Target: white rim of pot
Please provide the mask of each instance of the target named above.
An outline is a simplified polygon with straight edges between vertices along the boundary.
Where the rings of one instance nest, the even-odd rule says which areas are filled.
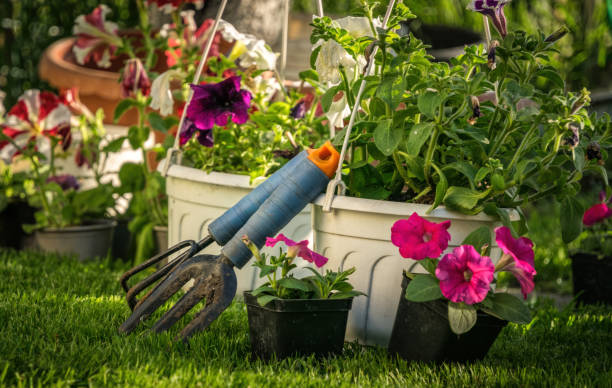
[[[168,177],[186,180],[196,182],[204,182],[218,185],[242,188],[254,188],[257,184],[250,184],[250,176],[245,175],[217,172],[214,171],[208,172],[191,167],[173,164],[168,168]],[[160,163],[158,167],[158,171],[162,171],[165,160]]]
[[[482,213],[474,215],[468,215],[447,209],[443,206],[438,207],[429,213],[427,212],[431,205],[368,199],[336,195],[333,200],[331,210],[341,210],[381,214],[396,216],[409,216],[414,212],[423,217],[428,217],[451,220],[455,219],[494,222],[500,219]],[[323,209],[325,201],[325,195],[323,194],[314,200],[313,205]],[[512,220],[518,219],[518,214],[513,209],[509,215]],[[333,216],[333,212],[329,215]]]

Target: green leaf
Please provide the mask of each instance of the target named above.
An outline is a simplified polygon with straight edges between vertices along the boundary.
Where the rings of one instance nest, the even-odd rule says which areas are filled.
[[[346,292],[341,292],[332,294],[329,298],[330,299],[346,299],[362,295],[366,295],[364,293],[357,291],[350,291]]]
[[[562,89],[566,88],[565,87],[565,83],[561,76],[559,75],[557,71],[553,70],[543,69],[545,70],[541,70],[536,73],[537,75],[545,78],[551,81],[558,87]]]
[[[566,243],[573,241],[582,231],[582,218],[585,210],[580,202],[574,197],[568,196],[561,202],[561,212],[560,217],[563,241]]]
[[[137,105],[137,101],[133,99],[129,98],[128,98],[121,100],[117,105],[114,112],[114,122],[117,122],[126,111],[130,108]]]
[[[488,312],[490,311],[493,315],[505,320],[521,324],[526,324],[531,322],[531,314],[529,308],[521,300],[514,296],[506,293],[496,293],[486,298],[490,300],[490,305],[487,309],[483,309],[483,311]]]
[[[156,112],[150,112],[147,117],[149,123],[153,129],[163,133],[167,132],[169,128],[167,127],[165,122],[163,118]]]
[[[264,306],[266,305],[273,300],[280,299],[279,297],[273,295],[265,294],[263,295],[258,297],[257,300],[257,301],[260,306]]]
[[[257,296],[262,293],[266,292],[267,293],[274,293],[275,291],[273,288],[267,285],[264,285],[250,292],[253,296]]]
[[[408,138],[406,144],[406,152],[411,155],[418,155],[422,147],[427,140],[430,136],[432,132],[434,127],[434,123],[429,122],[427,123],[420,123],[413,126],[410,130]]]
[[[477,312],[474,307],[463,303],[455,303],[448,301],[448,317],[451,329],[455,334],[460,335],[465,333],[472,329],[472,327],[476,324],[477,316]]]
[[[479,200],[485,197],[489,193],[485,192],[481,193],[467,188],[462,187],[452,186],[448,190],[444,198],[444,203],[447,207],[461,211],[469,211],[474,209],[477,205]]]
[[[333,99],[337,93],[341,90],[341,85],[338,85],[327,90],[321,97],[321,103],[322,109],[326,112],[328,112],[333,102]]]
[[[318,81],[319,79],[317,72],[311,69],[309,69],[299,73],[299,76],[300,80],[307,81],[311,80]]]
[[[377,90],[376,96],[382,99],[389,107],[392,111],[396,109],[401,101],[404,92],[406,88],[406,83],[405,78],[398,74],[389,74],[384,77]]]
[[[491,178],[491,184],[493,188],[497,191],[501,191],[505,190],[505,186],[506,186],[504,179],[502,175],[497,173],[494,173]]]
[[[433,275],[435,275],[435,270],[437,266],[437,259],[433,258],[425,258],[427,259],[420,260],[419,263],[428,272]]]
[[[380,122],[376,128],[374,132],[374,140],[377,147],[385,156],[389,156],[393,153],[401,141],[403,134],[403,130],[400,128],[392,128],[392,119],[388,119]]]
[[[144,176],[143,166],[138,164],[127,162],[122,165],[119,171],[119,177],[121,184],[121,189],[123,193],[128,192],[134,192],[142,190],[145,188],[146,177]]]
[[[266,265],[262,265],[261,267],[260,265],[260,272],[259,277],[261,278],[267,275],[276,271],[277,267],[275,266]]]
[[[283,278],[278,281],[278,284],[282,287],[289,289],[295,289],[303,291],[308,292],[310,289],[307,283],[299,279],[298,279],[291,277],[286,277],[288,278]]]
[[[121,136],[109,142],[102,150],[104,152],[116,152],[120,151],[126,138],[125,136]]]
[[[416,274],[414,278],[411,280],[406,289],[405,296],[407,300],[415,302],[425,302],[438,299],[443,297],[438,280],[433,275]]]
[[[476,251],[480,252],[482,248],[485,244],[491,246],[491,231],[488,227],[484,226],[477,229],[472,232],[466,237],[462,243],[462,245],[472,245],[476,250]]]
[[[310,67],[314,69],[316,66],[316,60],[318,56],[322,46],[317,46],[312,52],[310,56]]]
[[[480,182],[484,179],[485,179],[488,174],[489,174],[490,170],[488,167],[481,167],[476,174],[474,178],[474,182],[476,183]]]
[[[430,118],[434,118],[436,113],[437,108],[439,107],[442,101],[442,98],[438,92],[427,91],[419,96],[417,103],[419,111],[426,116]]]
[[[438,174],[440,179],[436,186],[436,190],[434,202],[427,212],[430,212],[441,204],[443,201],[448,189],[448,182],[446,177],[442,171],[433,163],[432,166]]]
[[[484,210],[486,214],[493,216],[497,216],[501,220],[502,224],[510,229],[512,233],[515,237],[519,235],[514,227],[513,223],[511,220],[507,210],[498,208],[494,203],[491,202],[486,204]]]

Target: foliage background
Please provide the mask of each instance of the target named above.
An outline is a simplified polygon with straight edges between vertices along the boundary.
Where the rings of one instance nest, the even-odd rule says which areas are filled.
[[[106,3],[113,11],[111,18],[122,26],[136,25],[137,13],[135,1],[130,0],[4,0],[0,2],[0,89],[7,93],[4,107],[10,107],[24,90],[32,88],[44,88],[49,86],[38,79],[37,69],[38,59],[46,47],[57,39],[71,35],[74,20],[78,15],[88,13],[99,3]],[[564,24],[573,32],[561,42],[560,65],[570,86],[575,89],[585,86],[591,89],[612,89],[612,36],[609,26],[606,4],[612,0],[513,0],[506,9],[511,24],[533,33],[540,31],[547,33]],[[465,9],[468,0],[410,0],[409,7],[426,22],[464,26],[478,31],[482,30],[482,18],[477,14]],[[325,12],[333,14],[347,14],[358,5],[361,0],[324,0]],[[292,0],[294,12],[314,12],[314,0]]]

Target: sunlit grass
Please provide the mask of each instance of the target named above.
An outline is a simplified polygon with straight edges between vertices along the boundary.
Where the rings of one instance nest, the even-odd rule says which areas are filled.
[[[389,358],[384,349],[347,344],[342,356],[319,360],[312,358],[292,358],[280,361],[265,362],[251,358],[245,306],[235,302],[206,332],[196,335],[188,345],[173,342],[173,338],[181,327],[175,327],[168,333],[157,335],[146,330],[154,321],[148,321],[133,334],[126,337],[117,333],[117,328],[130,313],[117,280],[126,266],[108,262],[83,264],[59,256],[28,252],[0,251],[0,386],[13,385],[65,386],[70,385],[113,386],[153,386],[254,387],[265,386],[284,387],[425,386],[609,386],[612,379],[612,307],[586,307],[574,310],[571,306],[560,312],[547,303],[538,305],[534,322],[525,326],[510,325],[504,329],[485,360],[469,365],[430,365]]]

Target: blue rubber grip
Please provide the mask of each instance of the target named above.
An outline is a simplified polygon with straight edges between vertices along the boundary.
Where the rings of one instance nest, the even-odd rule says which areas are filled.
[[[252,254],[241,239],[243,235],[247,235],[252,242],[259,248],[263,246],[267,237],[273,237],[297,215],[304,207],[318,196],[327,186],[329,179],[317,166],[308,159],[303,159],[295,167],[292,174],[286,177],[273,193],[260,207],[248,221],[222,249],[222,254],[231,260],[237,268],[241,268],[248,262]]]
[[[288,176],[292,175],[295,168],[301,161],[306,160],[308,155],[307,151],[304,151],[293,158],[280,169],[273,174],[260,184],[231,208],[209,225],[208,229],[209,233],[219,245],[225,245],[247,221],[256,211],[261,205],[272,193]]]

